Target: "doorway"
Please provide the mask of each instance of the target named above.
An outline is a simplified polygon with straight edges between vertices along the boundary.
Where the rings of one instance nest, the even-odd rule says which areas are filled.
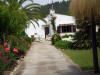
[[[45,27],[45,38],[46,40],[46,36],[49,35],[49,27]]]

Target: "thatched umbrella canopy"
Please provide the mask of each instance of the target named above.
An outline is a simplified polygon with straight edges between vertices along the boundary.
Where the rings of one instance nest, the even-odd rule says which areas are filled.
[[[94,65],[95,72],[98,73],[99,71],[98,61],[98,57],[96,43],[96,20],[95,22],[96,16],[100,15],[100,0],[72,0],[70,7],[70,10],[73,16],[75,16],[76,19],[84,19],[85,17],[89,18],[89,19],[91,22],[91,26],[92,40],[93,53]]]
[[[77,17],[75,18],[80,18],[87,17],[91,18],[91,16],[92,12],[95,16],[100,14],[100,0],[72,0],[71,4],[70,5],[70,10],[73,16]]]

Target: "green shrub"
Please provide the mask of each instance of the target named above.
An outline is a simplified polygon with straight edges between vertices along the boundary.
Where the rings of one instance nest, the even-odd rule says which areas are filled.
[[[27,49],[24,43],[19,45],[14,47],[19,50],[20,57],[22,55],[25,55],[27,50]]]
[[[30,37],[26,36],[25,35],[24,40],[25,40],[29,43],[31,44],[32,43],[32,39]]]
[[[35,39],[35,37],[31,37],[32,41],[36,40]]]
[[[56,34],[55,33],[52,37],[52,42],[54,45],[56,41],[57,43],[57,41],[61,40],[61,39],[60,35]]]
[[[8,50],[10,51],[5,51],[7,50],[5,49],[9,47],[4,47],[2,44],[5,44],[3,43],[1,44],[0,49],[0,75],[4,75],[2,73],[5,71],[9,70],[9,71],[13,69],[14,67],[15,65],[16,67],[16,61],[20,58],[19,53],[15,53],[13,50],[13,49]]]
[[[7,37],[7,41],[10,45],[10,47],[13,47],[19,45],[21,42],[22,41],[15,36],[13,35],[8,35]]]
[[[74,37],[74,35],[69,35],[65,34],[67,35],[62,36],[62,38],[65,38]]]
[[[71,48],[72,44],[72,42],[67,41],[63,41],[62,40],[55,42],[55,46],[58,48],[64,49]]]
[[[72,45],[72,49],[87,49],[91,48],[92,44],[91,45],[91,40],[81,40],[79,41],[74,41]]]
[[[88,49],[92,47],[92,43],[91,38],[89,34],[89,32],[80,30],[81,31],[76,32],[74,37],[73,40],[72,49]],[[87,28],[87,30],[88,30],[88,29]]]

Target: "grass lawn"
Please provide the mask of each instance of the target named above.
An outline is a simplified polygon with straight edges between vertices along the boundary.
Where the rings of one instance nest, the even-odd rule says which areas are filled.
[[[92,70],[93,68],[93,59],[92,50],[61,50],[67,55],[77,64],[84,70]],[[98,50],[99,58],[99,68],[100,66],[100,50]]]

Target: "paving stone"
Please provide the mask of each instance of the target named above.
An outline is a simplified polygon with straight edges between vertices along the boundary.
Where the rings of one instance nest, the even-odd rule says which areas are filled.
[[[53,46],[51,44],[49,41],[47,41],[43,42],[39,43],[41,42],[35,42],[33,43],[31,48],[30,50],[25,57],[23,63],[22,67],[18,69],[14,75],[83,75],[83,73],[79,67],[75,64],[66,56],[64,56],[62,52],[57,49]]]

